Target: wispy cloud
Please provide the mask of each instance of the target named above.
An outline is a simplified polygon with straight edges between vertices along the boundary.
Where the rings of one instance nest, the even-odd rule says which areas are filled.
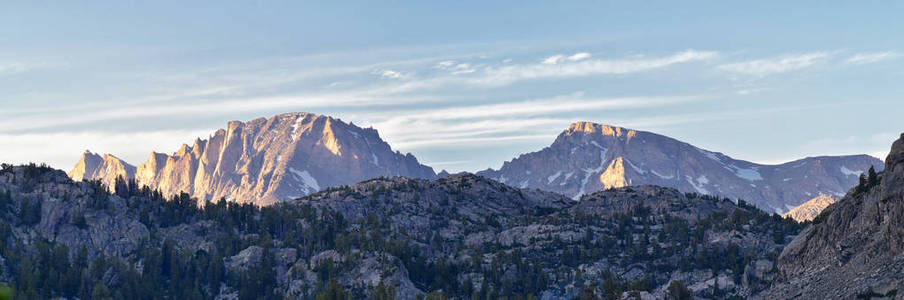
[[[857,53],[852,56],[846,60],[847,63],[854,64],[867,64],[874,63],[889,59],[896,58],[900,55],[891,51],[887,51],[885,52],[863,53]]]
[[[372,91],[379,93],[388,94],[396,94],[453,87],[466,87],[497,88],[526,80],[555,79],[602,75],[617,75],[641,72],[664,68],[676,64],[709,60],[717,57],[718,52],[712,51],[706,51],[686,50],[669,56],[659,57],[635,57],[616,59],[589,59],[589,53],[578,53],[571,56],[557,55],[549,57],[538,63],[528,64],[520,64],[508,63],[480,68],[471,64],[448,60],[437,63],[433,68],[451,71],[452,75],[468,75],[466,76],[441,76],[411,80],[395,85],[381,87]]]
[[[572,55],[568,57],[568,60],[573,61],[579,61],[591,57],[591,54],[586,52],[581,52]]]
[[[392,70],[386,69],[388,70],[377,70],[373,73],[378,75],[382,78],[393,79],[403,79],[408,77],[409,76],[398,71]]]
[[[414,118],[436,120],[486,118],[494,117],[547,115],[558,113],[642,108],[649,107],[656,107],[681,104],[693,101],[698,101],[705,98],[695,96],[673,97],[634,97],[612,98],[599,98],[587,97],[581,92],[547,98],[490,104],[462,106],[446,108],[423,109],[411,111],[407,111],[405,116],[398,118]]]
[[[623,74],[653,70],[669,66],[674,64],[706,60],[716,57],[718,53],[714,51],[705,51],[687,50],[667,57],[651,58],[604,59],[583,59],[583,55],[578,55],[579,61],[574,61],[570,63],[562,63],[564,56],[551,56],[539,64],[519,65],[508,65],[487,69],[484,76],[473,78],[470,82],[490,86],[498,86],[510,84],[521,80],[547,78],[560,78],[609,74]]]
[[[803,69],[814,65],[823,61],[831,55],[825,52],[814,52],[798,55],[789,55],[776,58],[764,59],[760,59],[742,62],[718,65],[718,69],[726,71],[751,75],[756,76],[763,76]]]
[[[165,105],[154,103],[138,105],[134,104],[128,105],[105,107],[94,107],[89,110],[75,108],[63,115],[52,113],[36,113],[0,119],[0,133],[61,127],[105,121],[166,116],[169,119],[192,116],[205,116],[235,113],[260,112],[272,110],[313,109],[327,107],[343,107],[365,105],[383,105],[400,104],[430,101],[430,97],[408,98],[397,97],[391,98],[372,97],[351,92],[346,93],[299,95],[290,95],[275,97],[234,98],[184,103],[172,103]]]
[[[452,74],[466,74],[473,73],[478,70],[468,63],[460,63],[450,60],[446,61],[442,61],[438,63],[434,68],[448,71]]]
[[[578,61],[589,58],[592,54],[585,52],[580,52],[569,56],[563,54],[559,54],[547,57],[540,63],[547,65],[553,65],[561,63],[567,61]]]
[[[548,57],[541,62],[543,64],[550,65],[554,65],[564,60],[566,56],[562,55],[554,55],[549,57]]]
[[[702,97],[649,97],[597,98],[587,97],[582,93],[574,93],[555,97],[490,104],[459,105],[451,107],[423,109],[411,109],[359,114],[355,118],[369,121],[395,147],[407,150],[418,148],[446,145],[452,141],[461,145],[472,143],[484,143],[489,140],[497,139],[506,140],[529,140],[544,137],[550,140],[559,132],[578,119],[561,117],[562,115],[593,114],[608,111],[648,108],[682,104],[706,99]]]

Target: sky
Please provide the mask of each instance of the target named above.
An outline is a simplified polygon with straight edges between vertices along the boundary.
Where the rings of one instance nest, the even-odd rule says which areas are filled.
[[[904,2],[758,1],[754,3],[666,1],[444,1],[278,2],[274,1],[71,1],[64,2],[4,1],[0,6],[0,161],[10,163],[43,162],[68,171],[86,150],[113,154],[137,166],[154,151],[171,153],[198,137],[204,139],[231,120],[246,120],[299,111],[329,115],[363,127],[373,126],[394,149],[411,153],[435,170],[468,171],[496,168],[517,155],[542,149],[574,121],[589,121],[655,132],[740,159],[771,164],[817,155],[868,154],[883,158],[904,127]]]

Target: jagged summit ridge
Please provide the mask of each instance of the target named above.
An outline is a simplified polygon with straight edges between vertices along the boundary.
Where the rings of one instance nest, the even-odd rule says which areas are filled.
[[[568,135],[572,135],[578,132],[588,134],[592,134],[599,133],[606,136],[624,137],[632,137],[636,135],[636,131],[622,127],[583,121],[572,123],[569,127],[563,134]]]
[[[184,144],[172,154],[152,153],[146,162],[124,173],[95,172],[78,179],[101,179],[112,182],[117,175],[136,179],[140,185],[146,185],[168,194],[185,192],[202,200],[212,200],[224,197],[234,201],[268,204],[305,195],[329,186],[345,185],[379,176],[404,176],[420,178],[436,178],[433,169],[420,164],[413,155],[394,152],[374,128],[361,128],[332,117],[309,113],[286,113],[267,118],[259,118],[246,122],[230,121],[224,129],[217,130],[208,139],[195,139],[192,145]],[[92,166],[96,159],[87,155],[75,166]]]
[[[783,213],[812,198],[821,195],[843,196],[846,190],[857,183],[858,175],[874,165],[881,170],[881,160],[865,155],[812,157],[777,165],[763,165],[735,159],[721,153],[709,151],[659,134],[621,127],[590,122],[575,122],[562,132],[551,145],[536,152],[527,153],[504,163],[499,170],[488,169],[477,173],[522,188],[536,188],[562,193],[577,200],[583,195],[599,190],[628,185],[650,184],[676,188],[684,192],[692,192],[744,199],[767,211]]]

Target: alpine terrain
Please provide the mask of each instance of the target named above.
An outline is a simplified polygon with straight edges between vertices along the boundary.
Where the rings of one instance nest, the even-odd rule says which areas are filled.
[[[74,181],[61,171],[40,165],[0,165],[0,280],[23,298],[142,298],[149,294],[172,299],[244,299],[273,298],[330,299],[488,299],[573,299],[630,299],[751,298],[755,299],[820,298],[895,298],[904,281],[904,135],[893,145],[883,170],[858,176],[858,184],[811,221],[802,222],[763,211],[747,202],[653,185],[614,187],[586,194],[578,202],[558,193],[513,187],[488,178],[467,173],[435,179],[379,177],[350,185],[331,187],[297,198],[266,206],[217,200],[204,205],[184,192],[170,197],[132,180],[117,179],[110,188],[100,180]]]
[[[895,141],[885,162],[885,171],[867,175],[842,198],[822,211],[782,252],[778,259],[782,282],[766,293],[767,298],[836,299],[848,298],[899,298],[904,287],[904,133],[900,139]]]
[[[345,185],[380,176],[400,176],[431,179],[437,177],[432,168],[420,164],[414,156],[393,151],[380,137],[375,129],[358,127],[331,117],[307,113],[288,113],[246,122],[232,121],[205,140],[196,139],[192,146],[184,145],[173,154],[154,153],[143,163],[135,167],[109,154],[101,156],[86,150],[82,158],[68,174],[74,180],[99,180],[112,188],[117,177],[136,180],[139,185],[148,186],[167,195],[177,195],[184,192],[202,201],[214,201],[222,198],[243,203],[248,202],[264,205],[305,195],[332,186]]]
[[[866,155],[810,157],[778,165],[763,165],[731,158],[720,153],[708,151],[671,138],[653,133],[587,122],[577,122],[561,133],[551,145],[539,151],[525,154],[503,164],[499,170],[487,169],[476,174],[523,188],[536,188],[561,193],[578,200],[582,195],[615,187],[648,184],[675,188],[681,191],[715,195],[746,200],[766,211],[783,213],[818,195],[843,196],[846,190],[858,184],[858,176],[873,166],[881,170],[882,164],[879,159]]]

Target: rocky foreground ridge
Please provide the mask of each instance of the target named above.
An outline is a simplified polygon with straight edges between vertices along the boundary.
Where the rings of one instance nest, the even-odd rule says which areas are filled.
[[[198,139],[190,146],[186,144],[173,154],[152,153],[147,161],[135,167],[109,154],[102,156],[86,151],[81,159],[69,173],[70,177],[77,181],[84,179],[100,181],[113,188],[116,178],[136,179],[139,185],[146,185],[167,195],[177,195],[184,192],[203,201],[214,201],[222,198],[243,203],[248,202],[264,205],[305,195],[326,187],[352,184],[364,180],[381,176],[400,176],[431,179],[437,177],[432,168],[420,164],[414,156],[393,151],[374,129],[358,127],[331,117],[307,113],[288,113],[274,116],[267,119],[261,118],[246,122],[232,121],[205,140]]]
[[[779,266],[784,280],[765,294],[769,298],[800,298],[804,299],[827,298],[842,298],[899,297],[904,290],[904,133],[901,138],[895,141],[885,162],[885,171],[867,178],[838,201],[828,207],[813,220],[813,224],[809,226],[786,247],[779,258]]]
[[[133,298],[153,294],[172,299],[284,297],[311,298],[345,294],[357,299],[411,299],[428,294],[477,299],[505,297],[569,298],[575,296],[618,298],[632,296],[661,298],[669,293],[687,293],[701,297],[750,296],[768,287],[777,274],[774,258],[801,227],[797,223],[730,200],[654,186],[626,187],[591,193],[578,203],[555,193],[513,187],[468,173],[432,180],[395,177],[373,179],[349,186],[328,188],[298,199],[261,207],[217,200],[202,207],[186,194],[172,197],[138,186],[136,180],[118,183],[115,194],[107,193],[100,182],[74,182],[61,171],[36,166],[4,167],[0,174],[0,279],[15,288],[18,295],[36,298]]]
[[[536,152],[524,154],[503,164],[499,170],[488,169],[477,174],[523,188],[535,188],[562,193],[575,199],[593,192],[614,187],[648,184],[676,188],[681,191],[716,195],[738,199],[744,199],[766,211],[784,213],[808,200],[821,195],[840,197],[858,182],[858,176],[874,165],[880,171],[883,163],[878,159],[865,155],[811,157],[777,165],[763,165],[731,158],[720,153],[708,151],[671,138],[653,133],[587,122],[577,122],[562,132],[550,146]]]

